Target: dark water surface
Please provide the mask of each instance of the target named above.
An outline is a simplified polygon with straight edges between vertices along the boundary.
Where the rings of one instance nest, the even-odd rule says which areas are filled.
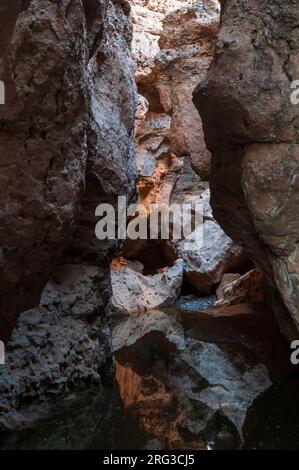
[[[74,450],[78,449],[89,450],[137,450],[147,448],[154,437],[145,434],[123,409],[118,397],[116,389],[107,387],[94,390],[83,398],[58,409],[54,417],[43,421],[29,429],[6,435],[2,435],[0,441],[0,448],[8,450],[14,449],[51,450]],[[299,449],[299,376],[294,376],[283,382],[273,386],[254,402],[249,411],[244,430],[244,449]],[[221,442],[216,441],[213,449],[219,449],[224,448]],[[225,448],[236,448],[233,440],[230,445],[226,441]]]
[[[74,400],[68,404],[64,403],[56,409],[55,414],[51,418],[44,420],[28,429],[13,433],[0,435],[0,449],[5,450],[21,449],[40,450],[134,450],[142,449],[149,442],[151,437],[145,434],[129,416],[124,411],[117,393],[116,387],[101,387],[92,390],[79,400]]]
[[[27,429],[9,434],[0,434],[0,449],[65,450],[122,450],[157,449],[161,448],[154,435],[147,435],[123,408],[118,392],[117,385],[93,388],[79,399],[63,401],[55,407],[55,411],[50,417]],[[244,428],[244,436],[243,449],[299,449],[299,371],[298,373],[272,386],[254,401],[248,412]],[[240,441],[232,438],[233,433],[215,419],[212,423],[212,429],[208,430],[210,435],[202,436],[211,449],[235,449],[240,447]],[[203,299],[181,298],[175,307],[181,310],[189,312],[204,310],[214,304],[216,298],[212,296]],[[156,418],[160,413],[154,413]]]
[[[275,450],[299,450],[299,373],[278,384],[274,385],[256,399],[249,411],[246,419],[244,435],[245,439],[244,449]]]

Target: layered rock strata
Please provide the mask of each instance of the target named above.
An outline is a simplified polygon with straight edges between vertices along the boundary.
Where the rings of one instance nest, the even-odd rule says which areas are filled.
[[[151,214],[151,204],[180,205],[201,203],[203,207],[203,227],[198,228],[203,231],[203,247],[190,249],[190,240],[200,235],[196,230],[186,239],[160,243],[159,247],[164,259],[165,265],[169,265],[181,257],[185,263],[185,278],[197,295],[207,295],[214,291],[223,274],[229,272],[243,272],[246,265],[246,259],[241,249],[233,243],[214,220],[209,203],[209,193],[208,182],[210,170],[210,156],[204,141],[201,121],[192,102],[191,96],[196,81],[204,78],[212,59],[215,41],[219,26],[219,5],[216,1],[155,2],[133,1],[132,16],[134,29],[133,54],[136,70],[135,77],[139,93],[136,121],[136,150],[138,202],[145,213]],[[124,256],[144,262],[146,250],[146,243],[140,240],[137,244],[127,243],[124,252]],[[158,249],[150,244],[147,252]]]

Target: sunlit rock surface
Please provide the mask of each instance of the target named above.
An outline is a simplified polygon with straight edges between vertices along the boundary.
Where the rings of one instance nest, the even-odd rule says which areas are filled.
[[[178,298],[183,280],[183,260],[178,260],[173,267],[166,268],[163,272],[153,275],[146,276],[127,265],[123,266],[113,266],[111,272],[112,294],[112,299],[111,304],[113,317],[115,317],[140,313],[170,304],[175,302]]]

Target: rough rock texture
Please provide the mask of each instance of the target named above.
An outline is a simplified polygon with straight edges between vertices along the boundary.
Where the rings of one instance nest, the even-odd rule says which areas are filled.
[[[146,205],[152,202],[167,201],[178,174],[183,171],[184,161],[188,159],[203,179],[208,179],[210,168],[210,156],[204,142],[201,121],[192,102],[192,91],[198,81],[204,77],[211,61],[215,39],[218,28],[219,11],[217,2],[212,1],[204,2],[191,0],[179,1],[162,1],[148,2],[133,0],[132,17],[134,27],[133,56],[136,66],[136,81],[139,92],[139,111],[137,115],[136,141],[139,199]],[[202,139],[198,138],[201,133]]]
[[[244,302],[261,302],[265,301],[265,298],[263,286],[263,275],[261,271],[257,269],[253,269],[242,276],[230,274],[224,275],[216,293],[218,299],[217,305],[232,305]]]
[[[167,251],[168,255],[172,261],[177,258],[182,258],[185,262],[185,278],[193,288],[194,292],[199,295],[208,295],[212,293],[215,288],[220,282],[224,273],[237,272],[242,272],[246,269],[247,261],[244,251],[231,240],[213,218],[212,211],[210,205],[210,191],[207,183],[199,182],[195,174],[191,179],[187,170],[177,181],[171,197],[171,203],[181,204],[200,204],[200,210],[203,215],[202,226],[201,224],[189,235],[181,240],[169,240]]]
[[[174,311],[168,313],[157,311],[153,311],[142,315],[131,317],[114,330],[113,347],[117,361],[117,378],[122,399],[126,407],[138,420],[143,429],[155,435],[166,449],[203,449],[211,440],[223,447],[237,448],[242,438],[242,430],[247,411],[253,400],[272,384],[266,368],[253,352],[244,346],[252,331],[243,340],[239,322],[232,344],[226,336],[222,336],[220,328],[214,334],[214,338],[205,340],[204,333],[199,340],[194,334],[186,338],[179,318]],[[199,320],[204,313],[199,312],[194,315]],[[234,321],[229,326],[234,332]],[[262,322],[259,326],[261,331]]]
[[[281,327],[287,336],[292,337],[298,334],[299,324],[299,256],[298,243],[299,221],[299,197],[298,176],[299,172],[298,121],[298,107],[291,103],[291,82],[299,77],[299,45],[298,26],[299,12],[297,2],[285,2],[278,0],[242,2],[235,0],[226,0],[223,4],[221,27],[216,46],[215,57],[206,79],[196,90],[194,99],[203,120],[205,135],[208,148],[213,153],[212,188],[212,204],[215,217],[229,236],[245,247],[249,255],[264,272],[270,286],[269,296]]]
[[[140,313],[170,304],[175,302],[180,292],[183,279],[183,264],[182,260],[178,260],[175,265],[158,274],[145,276],[141,273],[127,266],[112,266],[111,275],[112,292],[113,294],[111,303],[112,313],[114,317]]]
[[[145,213],[151,214],[150,204],[194,204],[202,201],[204,205],[204,225],[182,240],[161,244],[161,250],[169,264],[181,257],[185,262],[185,277],[198,295],[210,294],[226,272],[243,271],[246,260],[242,250],[232,242],[215,221],[209,203],[208,181],[210,170],[210,156],[204,141],[201,121],[196,114],[196,109],[192,101],[192,92],[197,81],[205,77],[213,55],[215,39],[219,26],[219,5],[216,1],[152,2],[135,1],[133,5],[132,15],[134,28],[133,55],[136,66],[136,79],[139,95],[136,119],[136,157],[138,181],[137,186],[139,201]],[[197,249],[189,249],[190,242],[203,230],[203,246]],[[135,244],[126,243],[125,256],[134,258],[139,253]],[[139,242],[140,252],[145,250],[144,242]]]
[[[1,366],[0,381],[0,431],[14,430],[29,426],[43,417],[43,413],[50,411],[52,399],[66,397],[76,390],[85,390],[87,384],[100,384],[107,366],[107,358],[111,356],[110,332],[104,310],[99,307],[101,300],[98,296],[99,273],[97,266],[73,265],[63,265],[55,274],[55,278],[48,282],[42,295],[40,307],[23,313],[20,317],[6,351],[6,364]]]
[[[113,203],[118,194],[132,194],[134,187],[133,137],[135,89],[130,62],[131,27],[129,17],[129,5],[127,1],[89,0],[64,0],[57,2],[46,0],[33,0],[25,2],[1,2],[0,29],[1,33],[0,78],[6,84],[6,104],[0,107],[0,162],[1,167],[0,188],[1,209],[0,218],[0,339],[7,341],[21,311],[38,305],[41,292],[49,277],[59,262],[63,252],[69,246],[75,229],[75,240],[68,256],[68,261],[102,264],[104,291],[108,288],[107,276],[112,246],[97,243],[94,233],[94,210],[97,204],[108,201]]]

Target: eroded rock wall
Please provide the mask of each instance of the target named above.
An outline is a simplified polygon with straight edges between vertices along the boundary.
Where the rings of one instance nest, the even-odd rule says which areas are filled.
[[[44,286],[60,261],[65,250],[69,248],[66,262],[97,264],[103,273],[104,291],[109,288],[108,277],[109,258],[116,246],[112,244],[98,243],[94,235],[94,208],[101,202],[114,202],[119,194],[131,195],[134,191],[135,168],[134,161],[134,139],[135,85],[132,75],[130,52],[131,36],[130,7],[128,1],[90,0],[63,0],[57,3],[46,0],[33,0],[22,2],[1,2],[0,29],[5,41],[1,41],[0,79],[4,81],[6,90],[6,104],[0,107],[0,149],[1,171],[0,193],[1,203],[0,242],[1,247],[0,270],[0,339],[7,341],[21,311],[37,306]]]
[[[181,257],[185,261],[184,277],[197,295],[208,295],[213,293],[223,274],[228,272],[243,271],[246,266],[246,259],[241,249],[235,245],[214,220],[209,203],[210,154],[205,145],[201,120],[192,101],[192,94],[196,82],[204,78],[210,65],[213,56],[216,37],[219,27],[219,4],[215,1],[149,2],[133,1],[132,17],[134,29],[133,40],[133,57],[136,69],[135,77],[139,93],[136,121],[136,141],[137,187],[140,206],[147,215],[151,213],[151,204],[170,205],[203,204],[203,246],[196,248],[190,248],[190,237],[199,238],[200,226],[189,238],[176,241],[163,242],[159,245],[165,259],[165,267]],[[133,257],[137,254],[142,262],[146,264],[145,256],[146,248],[145,243],[139,243],[141,253],[138,254],[137,243],[127,243],[124,252],[125,256]],[[157,252],[157,245],[152,244],[149,252]]]
[[[210,155],[205,145],[202,130],[202,125],[191,99],[192,91],[197,82],[203,78],[211,62],[219,21],[218,3],[214,1],[205,2],[190,0],[177,2],[167,1],[146,2],[133,0],[132,17],[134,29],[133,56],[136,67],[135,77],[140,97],[136,131],[137,153],[136,157],[139,180],[139,190],[144,200],[167,200],[178,173],[183,171],[184,160],[189,160],[203,181],[208,179],[210,170]]]
[[[299,14],[297,2],[285,2],[280,0],[241,2],[234,0],[226,0],[223,4],[221,27],[216,46],[215,56],[207,77],[195,91],[194,100],[202,118],[207,145],[213,156],[211,185],[213,210],[216,218],[228,235],[245,247],[249,255],[267,276],[270,299],[282,329],[289,337],[294,336],[299,327],[299,257],[298,244],[299,218],[298,203],[299,199],[298,180],[299,171],[298,156],[298,107],[291,103],[291,83],[299,77],[299,49],[298,22]]]

